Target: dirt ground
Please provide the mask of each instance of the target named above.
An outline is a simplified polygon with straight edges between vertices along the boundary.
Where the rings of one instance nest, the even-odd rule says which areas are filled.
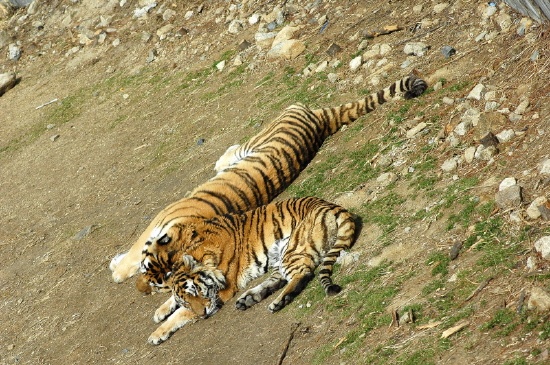
[[[267,107],[284,96],[258,86],[269,73],[281,74],[290,67],[301,70],[307,61],[303,56],[293,60],[270,60],[252,53],[246,54],[257,66],[239,77],[243,82],[234,90],[209,100],[202,97],[206,92],[216,93],[227,80],[222,72],[212,74],[194,88],[178,88],[188,73],[210,67],[226,50],[234,50],[242,39],[254,40],[255,26],[235,35],[222,35],[228,24],[213,22],[213,15],[202,20],[177,23],[195,29],[195,44],[185,38],[161,46],[160,56],[152,64],[145,63],[150,46],[138,41],[142,30],[153,32],[163,24],[158,16],[141,22],[114,8],[121,45],[115,47],[110,42],[82,46],[70,31],[50,31],[38,37],[31,20],[57,16],[55,9],[76,5],[68,1],[49,2],[27,21],[6,21],[3,26],[23,47],[23,57],[17,62],[6,59],[7,47],[1,49],[0,73],[15,69],[20,82],[0,98],[0,261],[0,339],[0,364],[177,364],[278,364],[295,322],[301,322],[286,355],[284,364],[308,364],[317,350],[346,336],[354,321],[338,322],[323,308],[297,320],[297,303],[280,313],[269,314],[266,301],[243,313],[234,309],[234,299],[213,317],[184,327],[164,344],[154,347],[145,342],[157,326],[152,320],[153,311],[168,298],[162,294],[144,296],[136,291],[133,278],[119,285],[112,282],[109,264],[114,255],[127,251],[152,219],[163,208],[214,175],[214,163],[228,146],[239,143],[258,131],[257,123],[266,123],[281,112]],[[333,41],[341,45],[347,63],[360,41],[353,34],[397,23],[405,29],[373,40],[394,45],[389,57],[397,63],[382,82],[400,78],[404,72],[399,66],[406,58],[401,49],[406,40],[421,40],[431,44],[432,50],[414,65],[432,83],[443,77],[449,82],[470,81],[470,88],[482,80],[507,96],[502,106],[516,106],[524,93],[531,98],[532,112],[519,123],[507,122],[508,127],[518,130],[528,126],[526,134],[515,142],[517,152],[501,159],[507,162],[489,166],[473,165],[460,170],[462,176],[479,175],[481,182],[492,176],[504,177],[514,175],[525,182],[525,201],[542,192],[535,189],[537,164],[549,155],[548,57],[550,53],[546,26],[532,27],[537,40],[534,44],[512,31],[501,31],[493,41],[472,41],[483,28],[480,5],[473,1],[450,2],[453,9],[438,15],[431,10],[437,1],[393,1],[378,3],[337,0],[323,3],[318,13],[341,14],[321,33],[309,27],[303,34],[308,53],[326,59],[325,51]],[[371,259],[403,261],[403,272],[395,272],[385,280],[397,280],[407,267],[423,267],[426,252],[448,244],[452,235],[465,232],[446,232],[442,221],[405,232],[401,228],[385,251],[376,240],[381,234],[377,226],[365,226],[355,248],[363,264]],[[467,340],[473,347],[460,342],[434,360],[438,364],[501,364],[536,347],[550,347],[532,337],[507,341],[493,340],[476,331]],[[368,118],[368,127],[349,141],[336,134],[312,163],[322,162],[333,151],[352,149],[385,134],[387,110],[381,109]],[[426,333],[407,328],[392,329],[383,326],[366,334],[362,355],[391,340],[397,344],[414,338],[416,351],[431,344],[421,340]],[[495,279],[495,291],[481,295],[488,310],[513,297],[515,301],[526,284],[503,277]],[[357,99],[361,89],[374,86],[351,82],[357,76],[343,66],[339,94],[331,96],[330,105]],[[441,125],[456,125],[458,111],[450,106],[432,107],[442,101],[433,93],[424,99],[426,116],[440,115]],[[430,279],[428,272],[413,277],[389,306],[398,307],[415,299]],[[440,21],[420,38],[409,29],[423,19]],[[334,194],[327,197],[351,208],[361,189],[349,196]],[[458,48],[455,58],[445,59],[438,50],[448,43]],[[341,353],[329,357],[324,363],[355,364]],[[180,15],[202,3],[174,3],[173,7]],[[455,149],[436,150],[440,163],[459,152]],[[205,1],[203,11],[211,15],[217,7],[214,1]],[[538,49],[541,59],[534,63],[529,60],[533,51]],[[490,317],[482,311],[474,316],[474,323]],[[63,56],[74,45],[82,48],[79,53]],[[414,13],[411,6],[424,4],[423,13]],[[508,9],[516,24],[522,16]],[[192,50],[207,45],[209,50],[195,54]],[[423,147],[420,141],[408,147],[412,151]],[[410,207],[430,200],[421,196]],[[318,81],[316,85],[331,85],[327,79]],[[452,97],[466,97],[467,89]],[[474,255],[461,265],[475,262]],[[322,100],[316,101],[318,106],[329,106]],[[271,6],[265,2],[254,9]],[[529,119],[535,111],[540,118]],[[49,43],[48,52],[39,53]],[[26,14],[23,8],[15,16]],[[407,192],[405,184],[398,191]]]

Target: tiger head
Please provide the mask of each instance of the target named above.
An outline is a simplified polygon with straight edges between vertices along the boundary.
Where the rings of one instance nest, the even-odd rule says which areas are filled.
[[[149,293],[153,290],[160,292],[170,292],[171,288],[167,282],[168,277],[172,271],[174,263],[178,261],[181,256],[182,249],[190,247],[197,243],[201,243],[201,238],[197,235],[196,231],[191,224],[173,224],[169,228],[159,232],[154,232],[144,246],[142,253],[142,259],[140,265],[140,272],[136,284],[137,289],[141,292]]]
[[[225,277],[220,269],[202,263],[196,260],[191,255],[185,255],[174,264],[172,272],[167,275],[167,283],[171,287],[173,296],[178,304],[191,310],[197,315],[203,318],[208,318],[217,312],[223,304],[218,295],[219,292],[226,287],[226,282]]]

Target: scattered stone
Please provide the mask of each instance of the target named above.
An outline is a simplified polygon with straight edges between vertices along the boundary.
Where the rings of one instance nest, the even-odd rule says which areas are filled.
[[[444,161],[441,167],[441,169],[445,172],[451,172],[457,169],[458,165],[457,159],[453,157]]]
[[[512,122],[517,122],[521,120],[522,118],[522,116],[513,112],[508,115],[508,119]]]
[[[8,58],[13,61],[17,61],[20,59],[21,55],[21,50],[15,43],[11,43],[8,47]]]
[[[149,49],[147,60],[146,58],[146,63],[150,63],[154,61],[156,58],[157,54],[157,50],[155,49],[151,49],[150,51]]]
[[[163,16],[162,16],[164,21],[168,21],[174,17],[175,15],[176,17],[176,11],[172,9],[168,9],[163,12]]]
[[[380,156],[377,163],[378,167],[384,169],[392,165],[393,161],[393,158],[387,154]]]
[[[550,221],[550,202],[547,201],[543,204],[538,206],[538,209],[541,214],[541,218],[546,221]]]
[[[1,74],[0,75],[0,96],[1,96],[6,92],[15,86],[16,82],[16,75],[13,71],[9,71],[9,72]]]
[[[241,21],[237,19],[235,19],[229,24],[228,28],[228,32],[231,34],[236,34],[243,30],[244,28],[244,27]]]
[[[505,143],[510,141],[515,137],[515,133],[513,129],[507,129],[509,130],[505,130],[497,134],[496,137],[500,143]]]
[[[205,143],[205,139],[201,138],[197,140],[197,145],[200,146]]]
[[[444,11],[449,5],[449,3],[439,3],[441,4],[436,4],[433,9],[436,14],[438,14]]]
[[[406,137],[408,138],[412,138],[427,127],[427,124],[424,122],[422,122],[418,124],[417,125],[406,132]]]
[[[537,310],[543,312],[550,311],[550,294],[543,289],[539,287],[533,287],[531,290],[531,294],[527,303],[528,309],[533,310]]]
[[[277,33],[275,32],[269,32],[267,33],[256,33],[255,35],[255,39],[256,45],[260,48],[264,49],[266,48],[270,48]]]
[[[498,102],[494,101],[488,101],[485,106],[485,110],[486,112],[491,111],[497,110],[500,105]]]
[[[328,48],[326,52],[330,57],[334,57],[337,53],[341,52],[342,48],[338,45],[336,43],[332,43],[329,48]]]
[[[549,203],[547,198],[543,196],[544,197],[539,197],[534,200],[529,206],[526,210],[527,215],[532,219],[537,219],[542,216],[541,215],[541,211],[539,209],[540,206],[544,206]]]
[[[242,40],[239,44],[238,47],[239,51],[243,51],[247,49],[251,46],[251,43],[246,40]]]
[[[484,94],[486,89],[484,85],[482,84],[478,84],[471,90],[467,97],[467,99],[473,99],[478,100],[478,101],[482,99],[483,94]]]
[[[96,225],[90,225],[84,228],[73,237],[74,240],[78,241],[82,240],[92,233],[94,226]]]
[[[160,28],[156,31],[157,36],[162,40],[166,39],[167,37],[175,26],[172,24],[168,24]]]
[[[449,254],[450,260],[454,260],[458,257],[459,253],[462,248],[463,244],[462,242],[457,240],[453,245],[453,246],[451,249]]]
[[[410,42],[405,45],[404,49],[404,53],[408,55],[420,56],[424,55],[426,51],[428,51],[430,47],[426,44],[423,42]]]
[[[223,60],[222,61],[216,64],[216,68],[220,71],[222,71],[224,68],[226,64],[226,62],[227,61]]]
[[[497,23],[500,27],[503,33],[504,32],[508,32],[510,29],[512,25],[512,21],[511,16],[503,12],[501,12],[496,18]]]
[[[550,159],[548,159],[543,162],[542,161],[541,167],[540,174],[550,174]]]
[[[112,43],[113,46],[116,47],[119,45],[120,45],[121,42],[119,38],[116,38]]]
[[[133,14],[134,18],[140,18],[146,15],[149,11],[157,6],[157,3],[150,3],[150,4],[143,6],[145,7],[135,9]]]
[[[467,148],[464,153],[464,160],[468,163],[472,163],[475,157],[476,149],[476,147],[472,146],[471,146]]]
[[[361,66],[362,62],[362,56],[358,56],[356,57],[350,61],[349,66],[351,71],[356,71]]]
[[[528,109],[529,105],[530,105],[529,100],[525,99],[520,103],[514,111],[515,114],[521,115],[525,113]]]
[[[54,142],[61,136],[57,134],[52,136],[51,135],[50,139],[53,143]]]
[[[500,209],[506,209],[515,208],[520,206],[522,202],[521,187],[518,185],[514,185],[501,190],[495,194],[495,201]]]
[[[376,179],[380,186],[387,186],[396,181],[397,181],[398,178],[396,174],[392,172],[388,172],[382,174]]]
[[[289,39],[291,40],[284,41],[281,48],[280,52],[280,56],[283,58],[288,59],[293,59],[295,58],[303,52],[306,48],[305,44],[302,41],[294,39]]]
[[[447,105],[451,105],[454,104],[455,100],[453,98],[447,97],[443,97],[442,102]]]
[[[150,41],[152,37],[153,36],[149,33],[145,31],[143,31],[142,34],[141,38],[142,42],[146,43]]]
[[[248,20],[248,21],[250,25],[254,25],[254,24],[258,23],[259,19],[260,19],[260,15],[258,14],[253,14]]]
[[[499,141],[495,135],[491,132],[488,132],[484,137],[480,139],[480,143],[486,148],[490,146],[497,146],[499,142]]]
[[[499,191],[501,191],[507,188],[512,186],[517,185],[517,180],[513,177],[510,177],[503,179],[499,185]]]
[[[455,54],[456,54],[456,49],[450,46],[446,45],[447,46],[443,46],[441,50],[442,53],[445,58],[449,58]]]
[[[463,136],[467,134],[469,130],[473,127],[473,123],[470,121],[464,121],[460,123],[455,127],[454,132],[458,135]]]
[[[480,121],[481,115],[480,111],[476,108],[468,108],[461,117],[460,120],[464,122],[470,123],[472,127],[473,126],[476,127]]]
[[[335,73],[329,73],[327,76],[328,80],[332,83],[336,83],[339,79],[339,75]]]

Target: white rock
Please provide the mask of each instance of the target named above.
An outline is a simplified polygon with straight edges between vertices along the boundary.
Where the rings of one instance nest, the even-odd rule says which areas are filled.
[[[425,128],[426,128],[427,124],[424,122],[422,122],[418,124],[417,125],[406,132],[406,136],[407,138],[411,138],[415,136]]]
[[[270,48],[276,35],[277,35],[277,32],[271,32],[265,33],[259,32],[254,35],[256,44],[261,48],[265,49],[266,48]]]
[[[535,270],[536,266],[536,258],[535,258],[532,256],[531,256],[527,258],[526,263],[526,268],[531,271]]]
[[[473,123],[470,121],[463,121],[456,126],[454,130],[455,133],[461,136],[463,136],[468,133],[469,130],[473,127]]]
[[[396,174],[392,172],[382,173],[376,180],[381,186],[385,186],[389,185],[394,182],[397,181],[398,178]]]
[[[144,16],[152,9],[157,6],[157,3],[150,3],[141,8],[135,9],[133,15],[134,18],[140,18]]]
[[[423,56],[425,53],[429,48],[429,47],[426,43],[422,42],[410,42],[405,45],[404,49],[404,53],[408,55]]]
[[[284,41],[280,52],[281,56],[282,57],[286,59],[293,59],[295,58],[303,52],[306,48],[305,44],[302,41],[294,39],[289,39],[291,40]]]
[[[513,129],[507,129],[509,130],[505,130],[497,134],[496,136],[500,143],[505,143],[510,141],[515,137],[515,133]]]
[[[361,66],[362,62],[362,57],[360,56],[358,56],[356,57],[350,61],[349,66],[351,71],[356,71]]]
[[[442,102],[447,105],[451,105],[455,103],[453,102],[456,101],[452,98],[448,97],[444,96],[446,97],[443,97]]]
[[[494,101],[488,101],[485,106],[485,111],[492,111],[497,110],[500,105],[498,102]]]
[[[444,11],[449,5],[448,3],[441,3],[436,5],[435,5],[433,9],[434,9],[434,12],[438,14]]]
[[[546,312],[550,310],[550,295],[544,289],[537,287],[533,287],[529,298],[527,304],[528,309],[533,310],[537,310],[542,312]]]
[[[301,29],[298,27],[286,26],[278,32],[273,41],[272,47],[287,40],[294,38],[295,34]]]
[[[455,158],[450,158],[443,162],[441,169],[446,172],[450,172],[455,170],[458,166],[458,164]]]
[[[9,71],[9,72],[1,74],[0,75],[0,96],[13,87],[16,83],[16,75],[13,71]]]
[[[392,48],[390,44],[389,44],[383,43],[385,44],[380,44],[380,48],[379,51],[380,55],[385,55],[391,52]]]
[[[521,115],[525,113],[530,105],[529,100],[526,99],[521,102],[514,111],[515,114]]]
[[[315,69],[315,71],[316,73],[323,72],[327,69],[328,65],[328,61],[323,61],[319,63]]]
[[[475,156],[476,148],[475,146],[471,146],[467,148],[464,153],[464,160],[468,163],[472,163],[474,159]]]
[[[504,179],[503,179],[499,185],[499,191],[503,191],[505,189],[509,187],[517,184],[517,182],[515,178],[513,177],[509,177]]]
[[[253,14],[248,20],[250,25],[254,25],[254,24],[258,23],[259,19],[260,19],[260,15],[258,14]]]
[[[231,34],[236,34],[243,30],[244,27],[241,21],[237,19],[235,19],[229,24],[228,28],[228,32]]]
[[[194,12],[190,10],[186,12],[184,16],[185,21],[186,20],[189,20],[194,14]]]
[[[483,9],[482,18],[486,19],[490,17],[496,13],[498,9],[497,8],[496,6],[488,6]]]
[[[460,120],[463,122],[467,122],[471,123],[471,125],[475,127],[478,123],[481,115],[480,111],[476,108],[468,108],[461,117]]]
[[[540,173],[543,174],[550,174],[550,159],[548,159],[543,162],[542,161]]]
[[[536,241],[534,245],[535,249],[540,253],[544,259],[550,259],[550,236],[545,236]]]
[[[165,39],[175,26],[172,24],[168,24],[160,28],[156,31],[157,36],[162,40]]]
[[[14,61],[18,61],[21,56],[21,51],[19,47],[14,43],[10,43],[8,47],[8,57],[9,59]]]
[[[116,47],[119,45],[120,45],[121,42],[119,38],[116,38],[112,43],[113,46]]]
[[[222,71],[224,68],[226,64],[226,61],[224,60],[216,64],[216,68],[220,71]]]
[[[334,73],[329,73],[327,76],[328,80],[332,83],[338,82],[339,78],[338,74]]]
[[[543,205],[547,203],[547,198],[543,196],[544,197],[539,197],[534,200],[529,206],[526,210],[527,215],[532,219],[537,219],[541,216],[541,212],[539,211],[538,207]]]
[[[478,84],[471,90],[467,97],[469,99],[481,100],[484,93],[486,89],[484,85],[482,84]]]
[[[480,159],[486,161],[491,161],[492,157],[493,157],[497,154],[497,150],[495,146],[484,147],[483,145],[479,145],[476,150],[475,157],[476,159]]]

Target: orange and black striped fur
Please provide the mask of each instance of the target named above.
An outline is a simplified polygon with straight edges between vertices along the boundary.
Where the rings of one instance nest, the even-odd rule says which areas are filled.
[[[403,94],[404,98],[409,99],[421,95],[427,87],[426,81],[413,76],[408,76],[384,89],[372,94],[361,100],[336,107],[316,109],[311,109],[301,104],[290,106],[276,119],[257,135],[242,145],[230,147],[216,164],[217,175],[195,189],[189,196],[174,203],[160,212],[132,247],[128,253],[115,256],[110,265],[115,282],[121,282],[135,274],[139,270],[141,261],[147,253],[150,245],[157,253],[156,260],[148,266],[151,276],[157,275],[161,276],[170,269],[173,263],[171,257],[182,247],[172,236],[167,243],[164,237],[170,236],[173,225],[184,225],[196,218],[208,218],[227,213],[241,213],[268,203],[281,193],[293,181],[312,159],[326,138],[336,132],[343,126],[370,112],[397,94]],[[137,288],[145,291],[149,287],[143,278],[137,282],[143,284]]]
[[[242,294],[237,303],[237,308],[244,310],[257,303],[282,287],[281,292],[269,306],[270,312],[276,312],[292,301],[305,287],[314,276],[314,272],[320,264],[319,279],[327,295],[338,294],[342,288],[331,281],[332,268],[341,251],[351,248],[355,237],[355,222],[353,216],[342,207],[314,197],[308,197],[273,203],[239,215],[229,214],[190,224],[172,226],[171,235],[161,239],[168,241],[173,237],[177,237],[182,249],[174,258],[174,264],[159,287],[164,291],[171,290],[173,296],[158,309],[155,315],[155,321],[159,322],[169,317],[149,339],[150,343],[157,344],[165,340],[174,332],[192,318],[200,317],[205,318],[215,314],[219,308],[252,280],[266,273],[269,267],[273,267],[273,273],[266,281]],[[153,251],[143,263],[146,269]]]

